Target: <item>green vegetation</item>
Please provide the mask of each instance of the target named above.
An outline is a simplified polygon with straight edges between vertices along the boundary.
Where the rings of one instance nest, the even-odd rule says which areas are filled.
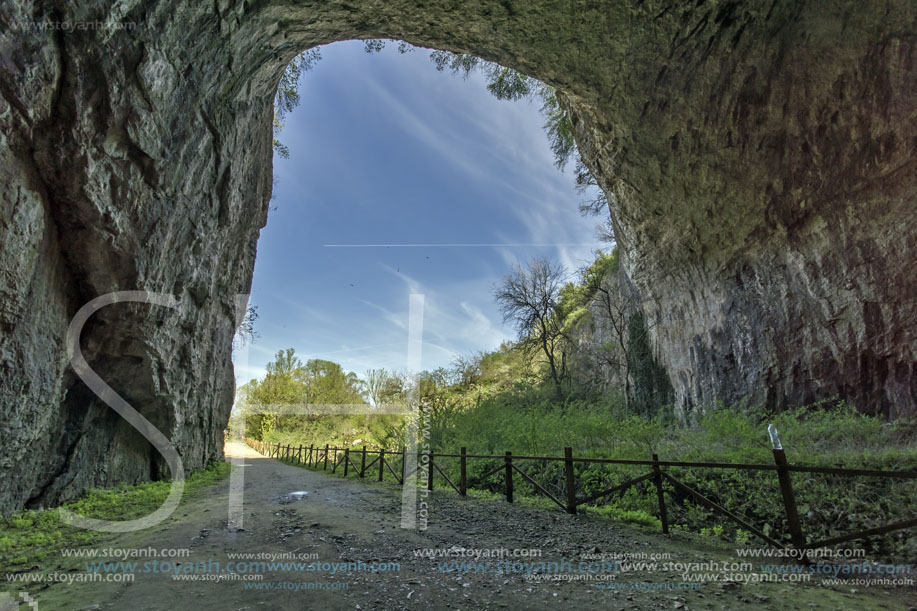
[[[47,561],[58,555],[60,549],[85,546],[97,540],[103,533],[68,526],[60,520],[58,507],[53,509],[21,511],[6,519],[0,519],[0,563],[6,570],[22,566],[40,565],[47,568]],[[170,490],[170,481],[158,481],[129,486],[124,485],[110,489],[92,489],[75,502],[67,503],[63,507],[78,514],[93,518],[112,520],[131,520],[150,514],[164,502]],[[227,476],[231,467],[227,462],[215,462],[185,480],[185,500],[201,489],[211,486]]]
[[[653,452],[669,460],[735,462],[774,464],[765,427],[772,421],[779,430],[790,461],[799,464],[905,470],[917,469],[917,426],[913,423],[886,424],[873,417],[859,414],[842,402],[831,402],[778,414],[765,414],[723,405],[680,424],[661,415],[651,418],[627,411],[621,398],[586,397],[555,404],[552,389],[527,389],[521,385],[493,394],[460,414],[436,451],[453,453],[465,445],[469,453],[502,455],[507,449],[515,454],[561,456],[565,445],[573,446],[574,456],[649,460]],[[913,515],[917,506],[917,482],[878,478],[860,478],[794,473],[793,480],[804,528],[811,541],[872,527]],[[746,517],[776,539],[788,539],[780,492],[774,472],[670,468],[669,473],[726,508]],[[705,531],[740,545],[749,540],[749,535],[675,490],[667,493],[669,520],[697,533]],[[646,481],[606,500],[597,510],[602,514],[642,523],[659,518],[654,486]],[[576,464],[577,497],[587,497],[648,471],[648,467]],[[903,531],[861,543],[873,556],[911,562],[917,555],[917,539],[911,531]],[[560,462],[524,462],[522,468],[556,496],[562,497],[564,481]],[[496,467],[501,460],[470,460],[468,478],[473,479]],[[539,494],[526,481],[517,481],[516,495]],[[496,476],[483,485],[494,493],[502,491],[502,481]],[[449,462],[447,473],[457,478],[457,466]]]
[[[300,97],[298,89],[300,79],[303,73],[309,71],[322,58],[319,48],[314,48],[305,51],[296,57],[287,67],[281,77],[275,95],[273,125],[274,134],[273,145],[274,151],[283,158],[289,158],[289,150],[278,138],[279,133],[283,128],[286,115],[299,105]]]
[[[371,405],[365,400],[368,394],[375,405],[403,401],[406,391],[405,377],[381,369],[368,371],[366,382],[352,372],[345,372],[339,364],[326,360],[314,359],[303,363],[291,348],[275,354],[275,360],[267,365],[267,372],[263,380],[252,380],[237,390],[237,412],[229,425],[241,435],[244,421],[244,436],[274,443],[302,445],[331,443],[336,445],[361,443],[370,447],[386,447],[398,442],[404,420],[402,416],[381,414],[335,414],[336,406]]]
[[[602,253],[571,282],[566,282],[549,261],[535,261],[512,272],[495,292],[509,319],[516,323],[519,337],[496,350],[457,359],[450,368],[420,373],[411,386],[406,377],[379,370],[368,373],[369,383],[360,387],[351,376],[326,364],[320,371],[337,381],[319,387],[371,396],[373,404],[417,398],[420,429],[426,433],[425,445],[440,453],[457,453],[462,446],[471,454],[561,456],[566,445],[579,457],[649,460],[655,452],[664,460],[774,464],[766,425],[775,424],[791,463],[898,470],[917,470],[917,422],[887,422],[859,413],[841,401],[830,401],[773,414],[754,405],[716,405],[676,418],[667,377],[654,359],[648,326],[637,303],[619,278],[618,252]],[[795,473],[792,477],[805,532],[811,542],[913,516],[917,507],[917,481]],[[401,449],[406,423],[401,416],[284,416],[267,428],[262,420],[248,422],[247,435],[282,444]],[[670,468],[670,474],[780,540],[788,540],[784,509],[774,472]],[[755,538],[666,484],[669,521],[679,528],[743,545]],[[653,482],[643,482],[619,494],[602,498],[585,511],[654,527],[659,525],[658,503]],[[302,396],[309,375],[299,373],[290,351],[280,354],[265,381],[251,383],[248,396]],[[575,467],[579,498],[588,497],[648,471],[648,467],[578,463]],[[874,557],[907,562],[917,557],[917,537],[910,530],[860,542]],[[520,467],[554,495],[563,498],[564,478],[561,462],[531,461]],[[469,482],[499,466],[503,459],[469,460]],[[499,474],[478,485],[482,493],[502,494],[504,484]],[[515,493],[519,499],[542,496],[533,486],[519,477]],[[604,323],[609,342],[591,346],[592,329]],[[445,459],[440,466],[457,482],[458,461]],[[275,390],[276,385],[299,384],[295,392]]]

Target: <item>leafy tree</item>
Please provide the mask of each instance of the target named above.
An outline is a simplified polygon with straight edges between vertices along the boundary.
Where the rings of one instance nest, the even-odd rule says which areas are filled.
[[[569,339],[564,331],[562,318],[557,311],[565,276],[563,268],[546,259],[535,258],[525,266],[517,264],[495,289],[494,293],[505,322],[512,323],[519,333],[520,345],[529,350],[540,350],[548,361],[551,377],[559,392],[562,382],[567,374],[567,352]]]
[[[568,113],[561,105],[554,90],[550,90],[549,95],[543,95],[543,101],[542,112],[546,119],[544,128],[548,137],[551,150],[554,155],[555,164],[558,169],[564,169],[571,157],[578,154],[573,132],[573,126]],[[585,167],[580,159],[578,159],[577,171],[582,167],[585,171]]]
[[[352,372],[345,372],[339,364],[327,360],[313,359],[297,369],[294,375],[298,383],[305,388],[304,396],[309,404],[343,404],[362,403],[366,385]]]
[[[390,372],[386,377],[383,383],[381,391],[380,398],[382,404],[395,403],[400,403],[405,401],[409,390],[406,376],[395,372]]]
[[[321,416],[300,414],[283,414],[278,407],[292,405],[323,405],[364,403],[365,384],[352,372],[345,372],[339,364],[327,360],[311,359],[304,364],[295,354],[294,348],[276,352],[274,361],[266,365],[266,374],[262,380],[252,380],[237,391],[238,402],[246,416],[246,429],[261,437],[273,431],[295,430],[310,426]]]
[[[432,371],[424,371],[418,374],[416,381],[419,400],[419,407],[422,427],[426,426],[430,433],[430,443],[435,447],[440,447],[445,434],[453,425],[455,416],[460,410],[460,401],[449,389],[449,372],[442,367]]]
[[[299,93],[299,82],[303,73],[310,70],[322,58],[319,48],[312,48],[298,55],[286,68],[280,79],[275,95],[273,125],[274,134],[273,145],[275,152],[283,158],[289,158],[289,149],[279,141],[278,136],[283,127],[286,115],[294,109],[301,101]]]

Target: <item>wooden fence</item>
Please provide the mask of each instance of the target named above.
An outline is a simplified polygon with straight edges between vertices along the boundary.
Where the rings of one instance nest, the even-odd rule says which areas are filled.
[[[809,466],[788,464],[784,449],[773,449],[774,464],[748,464],[660,460],[655,453],[650,460],[586,458],[574,457],[570,447],[565,448],[563,457],[515,456],[509,451],[502,455],[468,454],[463,446],[459,454],[419,452],[416,471],[426,466],[426,488],[432,491],[436,472],[461,496],[466,496],[467,490],[502,471],[506,501],[513,502],[515,472],[567,513],[575,514],[578,507],[616,493],[623,493],[627,488],[650,479],[655,485],[663,534],[670,532],[662,482],[667,482],[709,508],[733,521],[771,546],[783,548],[783,544],[665,471],[664,467],[774,471],[778,479],[792,546],[799,550],[827,547],[854,540],[917,526],[917,518],[911,518],[807,544],[803,533],[790,473],[817,473],[853,477],[857,476],[917,479],[917,471],[896,471]],[[279,445],[246,438],[248,445],[263,455],[314,468],[328,469],[329,460],[333,474],[341,467],[346,478],[351,471],[360,478],[375,475],[379,481],[384,481],[386,469],[401,486],[412,473],[405,473],[407,453],[405,447],[398,451],[361,449],[354,451],[350,448]],[[574,463],[585,463],[647,466],[651,471],[584,498],[577,498]],[[564,494],[562,500],[548,491],[518,466],[519,461],[562,461],[564,474]],[[501,464],[471,482],[467,477],[468,460],[503,460]],[[437,463],[437,459],[459,459],[459,476],[456,484]],[[370,456],[376,457],[367,464]]]

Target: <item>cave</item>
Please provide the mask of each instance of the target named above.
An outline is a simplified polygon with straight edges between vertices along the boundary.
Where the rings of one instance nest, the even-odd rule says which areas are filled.
[[[917,414],[917,277],[912,270],[917,254],[915,150],[917,146],[917,8],[905,0],[830,3],[642,0],[330,0],[167,0],[163,1],[7,0],[0,7],[0,405],[3,440],[0,513],[58,503],[87,488],[166,476],[168,470],[158,453],[79,381],[69,364],[65,341],[69,320],[86,302],[113,291],[142,290],[175,295],[179,308],[120,303],[98,311],[84,331],[82,351],[99,375],[172,439],[189,471],[219,457],[234,390],[230,344],[240,317],[235,295],[249,293],[259,231],[266,221],[272,181],[272,99],[287,63],[306,49],[338,41],[381,38],[475,56],[518,70],[554,87],[571,117],[582,156],[609,198],[624,271],[639,293],[655,352],[675,391],[673,410],[683,415],[721,400],[778,410],[831,397],[842,398],[863,411],[892,418]]]

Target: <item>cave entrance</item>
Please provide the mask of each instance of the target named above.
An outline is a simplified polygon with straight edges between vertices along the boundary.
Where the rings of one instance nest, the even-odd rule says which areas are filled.
[[[609,246],[596,238],[596,218],[580,213],[579,203],[597,198],[598,189],[578,186],[575,160],[558,163],[576,155],[574,145],[551,130],[552,122],[568,121],[546,86],[514,71],[473,58],[413,47],[398,42],[350,41],[321,47],[305,56],[296,102],[279,113],[283,128],[275,121],[274,190],[267,222],[259,241],[250,303],[258,307],[257,341],[246,346],[244,359],[236,359],[237,386],[262,378],[278,353],[291,347],[302,364],[327,360],[365,380],[370,370],[406,373],[410,299],[413,294],[424,296],[423,347],[419,370],[448,369],[458,357],[493,350],[516,333],[503,324],[491,291],[512,264],[540,256],[559,261],[571,274],[594,259],[596,249]],[[285,76],[280,87],[297,86]]]

